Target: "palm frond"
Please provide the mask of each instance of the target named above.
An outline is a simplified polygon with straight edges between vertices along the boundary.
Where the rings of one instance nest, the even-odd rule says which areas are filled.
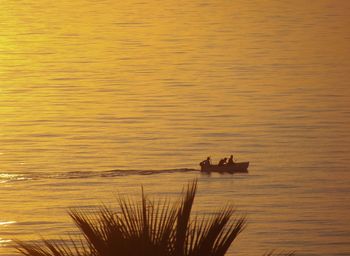
[[[197,181],[193,181],[192,184],[188,184],[187,189],[187,191],[180,205],[177,215],[177,220],[175,237],[173,247],[174,245],[174,255],[180,255],[178,256],[186,255],[185,252],[185,246],[186,236],[188,229],[190,217],[191,212],[194,201],[195,195],[197,188]]]
[[[231,220],[235,212],[232,207],[227,207],[208,218],[190,218],[197,188],[197,180],[188,184],[181,200],[173,203],[168,200],[148,200],[142,187],[141,202],[136,202],[128,198],[118,198],[119,211],[117,212],[106,206],[102,206],[92,213],[85,210],[75,209],[69,211],[70,216],[82,234],[80,242],[75,239],[71,238],[68,243],[63,240],[58,242],[43,240],[41,244],[37,243],[29,244],[17,241],[17,249],[24,256],[143,256],[222,256],[226,254],[230,246],[246,225],[246,218],[242,217]],[[287,253],[286,256],[291,256],[295,253]],[[264,255],[271,256],[271,252]]]

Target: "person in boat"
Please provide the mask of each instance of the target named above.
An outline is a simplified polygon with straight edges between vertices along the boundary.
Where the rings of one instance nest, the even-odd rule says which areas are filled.
[[[201,166],[207,166],[211,165],[211,161],[210,157],[207,157],[207,159],[201,162],[200,165]]]
[[[234,165],[235,163],[233,157],[233,155],[231,155],[227,163],[229,165]]]
[[[220,160],[218,164],[218,166],[224,166],[226,164],[227,158],[224,158]]]

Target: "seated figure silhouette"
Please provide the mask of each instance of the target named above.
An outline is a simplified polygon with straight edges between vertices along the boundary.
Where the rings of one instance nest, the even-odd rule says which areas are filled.
[[[235,163],[234,162],[233,155],[231,155],[227,163],[229,165],[234,165]]]
[[[218,166],[224,166],[226,163],[227,158],[224,158],[220,160],[218,164]]]
[[[210,157],[207,157],[207,159],[201,162],[200,165],[201,166],[207,166],[211,165],[211,162]]]

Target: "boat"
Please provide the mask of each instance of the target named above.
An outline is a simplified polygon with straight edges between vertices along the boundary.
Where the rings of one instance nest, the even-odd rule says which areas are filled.
[[[207,165],[201,165],[201,172],[213,172],[226,173],[224,172],[231,173],[246,173],[248,172],[249,162],[237,162],[233,164],[227,164],[222,166],[216,165],[211,165],[213,164]]]

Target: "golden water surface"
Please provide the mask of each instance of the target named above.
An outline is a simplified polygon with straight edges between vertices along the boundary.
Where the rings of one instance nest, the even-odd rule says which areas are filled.
[[[73,227],[65,211],[72,206],[88,207],[111,199],[116,191],[138,196],[140,183],[153,195],[177,195],[188,180],[198,177],[200,190],[197,200],[197,213],[203,215],[228,202],[235,203],[240,210],[248,215],[250,225],[230,251],[228,255],[260,255],[270,249],[296,250],[301,255],[350,255],[349,181],[350,131],[350,2],[345,0],[293,1],[264,0],[152,1],[96,1],[0,0],[0,255],[16,255],[11,248],[13,238],[36,242],[42,236],[52,238],[63,236]],[[183,168],[198,169],[198,162],[209,155],[216,161],[232,152],[239,161],[251,161],[249,175],[221,175],[205,176]]]

